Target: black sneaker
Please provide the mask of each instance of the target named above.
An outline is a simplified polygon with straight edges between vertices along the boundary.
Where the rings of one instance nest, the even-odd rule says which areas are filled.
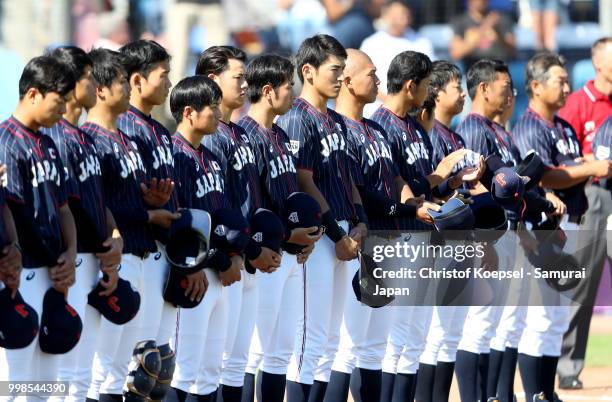
[[[583,384],[581,380],[577,377],[560,377],[559,382],[559,387],[560,389],[571,390],[578,390],[583,388]]]

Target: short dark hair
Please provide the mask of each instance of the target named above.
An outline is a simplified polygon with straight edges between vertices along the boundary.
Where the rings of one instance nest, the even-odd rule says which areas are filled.
[[[418,84],[429,76],[432,70],[432,63],[428,56],[422,53],[413,51],[404,51],[394,57],[389,67],[387,75],[387,93],[392,94],[399,93],[406,82],[411,80]]]
[[[428,95],[423,106],[432,104],[435,108],[435,100],[439,92],[449,83],[454,80],[461,82],[462,78],[462,73],[458,66],[448,61],[440,60],[432,63],[432,69],[429,86]]]
[[[530,86],[533,81],[542,82],[540,83],[547,81],[549,77],[549,71],[552,66],[559,66],[565,68],[565,61],[563,57],[555,53],[549,52],[540,52],[532,57],[528,62],[525,69],[525,80],[526,92],[529,98],[533,98],[533,93]]]
[[[127,79],[127,74],[123,62],[123,55],[120,53],[112,50],[101,48],[90,50],[89,56],[93,63],[93,75],[99,86],[106,87],[110,87],[115,80],[122,74],[125,74]]]
[[[44,96],[50,92],[54,92],[64,96],[74,89],[76,84],[76,79],[70,68],[56,59],[50,56],[39,56],[30,60],[23,69],[19,82],[19,100],[23,99],[28,90],[32,88],[36,89]]]
[[[211,46],[200,54],[196,67],[195,74],[202,75],[214,74],[219,75],[229,67],[229,60],[234,59],[244,62],[246,62],[246,53],[241,49],[231,46]]]
[[[74,46],[62,46],[56,48],[48,54],[49,55],[67,66],[71,71],[77,81],[82,77],[87,66],[93,67],[93,63],[87,53],[81,48]]]
[[[466,75],[468,93],[471,99],[474,99],[476,94],[477,89],[480,83],[490,84],[495,81],[496,75],[498,73],[505,73],[509,75],[509,70],[507,64],[503,61],[491,59],[481,59],[471,66]]]
[[[332,36],[324,34],[319,34],[304,40],[301,44],[295,57],[295,62],[299,79],[303,84],[304,78],[301,70],[304,65],[309,64],[318,69],[330,56],[335,56],[342,59],[347,59],[347,52],[340,42]]]
[[[245,76],[248,84],[247,93],[247,97],[250,103],[257,103],[261,98],[262,94],[262,90],[265,85],[271,85],[275,90],[285,83],[292,81],[294,72],[294,65],[289,59],[278,55],[270,54],[257,57],[252,60],[247,67]]]
[[[183,79],[176,84],[172,90],[170,97],[170,107],[172,115],[178,125],[182,120],[182,115],[185,107],[189,106],[193,108],[197,111],[203,110],[206,106],[210,106],[216,103],[219,103],[222,97],[222,92],[217,83],[204,75],[195,75]]]
[[[138,73],[142,75],[146,78],[158,63],[169,61],[171,57],[163,46],[152,40],[144,40],[140,39],[132,42],[125,45],[118,50],[124,56],[123,61],[128,78],[132,76],[134,73]]]

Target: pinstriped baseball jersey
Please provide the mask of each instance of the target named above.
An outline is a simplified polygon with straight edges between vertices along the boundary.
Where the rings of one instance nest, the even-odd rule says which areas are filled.
[[[399,172],[392,159],[391,148],[385,138],[384,130],[376,123],[371,120],[364,118],[360,121],[355,121],[345,116],[335,115],[341,118],[340,123],[347,134],[348,149],[351,160],[353,177],[357,185],[362,185],[369,189],[375,189],[378,193],[396,202],[398,191],[394,180],[399,176]],[[369,228],[375,230],[384,230],[397,229],[399,226],[396,218],[389,217],[375,218],[369,217]]]
[[[351,168],[346,141],[346,134],[333,118],[335,112],[329,108],[326,113],[322,113],[302,98],[297,98],[289,112],[279,117],[277,124],[286,132],[290,139],[291,150],[296,157],[298,169],[312,170],[314,182],[325,198],[335,219],[340,220],[353,220],[355,213],[352,197],[352,180],[350,172]]]
[[[447,156],[451,153],[457,150],[466,148],[465,142],[461,136],[447,127],[443,124],[436,120],[429,134],[432,144],[433,150],[432,161],[435,167]],[[479,153],[473,151],[469,154],[454,167],[452,172],[453,174],[466,167],[478,166]]]
[[[63,248],[63,240],[59,218],[59,208],[67,202],[67,198],[64,180],[64,170],[59,153],[52,140],[44,135],[39,131],[33,131],[11,117],[0,124],[0,162],[6,165],[7,171],[2,183],[6,191],[7,202],[27,206],[26,210],[32,214],[26,217],[39,231],[41,239],[31,239],[23,233],[22,228],[17,224],[17,229],[20,243],[24,251],[22,262],[24,268],[33,268],[45,265],[40,253],[36,252],[38,242],[42,242],[52,252],[59,256]]]
[[[54,126],[48,129],[40,129],[44,134],[53,140],[59,152],[64,168],[67,196],[78,200],[90,219],[94,223],[98,233],[96,234],[78,232],[77,252],[90,253],[96,250],[87,250],[83,244],[84,236],[94,236],[105,240],[108,236],[106,222],[106,207],[104,199],[103,181],[100,162],[92,139],[78,128],[63,118]],[[79,217],[75,216],[75,221],[77,228],[81,227],[81,223],[77,221]]]
[[[593,142],[593,154],[596,159],[604,160],[606,159],[610,160],[612,157],[610,150],[612,147],[612,116],[605,120],[597,131],[594,137]]]
[[[556,115],[552,122],[548,122],[529,107],[513,128],[512,134],[523,156],[533,149],[540,156],[545,165],[552,167],[563,165],[565,160],[572,160],[582,156],[580,144],[570,124]],[[581,183],[566,189],[554,191],[567,206],[568,215],[582,215],[588,207],[588,202],[584,190],[585,183]]]
[[[404,181],[409,185],[415,196],[425,195],[428,200],[432,200],[432,195],[429,182],[425,177],[435,170],[431,159],[433,148],[429,137],[423,128],[410,116],[401,117],[382,106],[370,117],[383,128],[387,135],[387,140],[390,145],[393,159],[399,168],[399,172]],[[401,230],[430,230],[432,227],[419,221],[414,217],[401,217],[399,221]]]
[[[105,199],[107,206],[111,211],[124,240],[124,253],[140,255],[146,252],[154,252],[157,248],[148,221],[148,213],[143,201],[140,185],[145,179],[146,169],[138,150],[137,144],[128,136],[119,129],[115,132],[107,130],[91,122],[87,122],[81,128],[94,142],[98,157],[101,165],[103,180]]]
[[[239,122],[239,126],[243,127],[249,138],[257,163],[263,197],[264,207],[276,212],[283,217],[284,203],[290,194],[299,190],[295,157],[291,151],[291,145],[288,135],[275,123],[270,130],[261,126],[249,116],[244,116]]]
[[[128,111],[120,115],[117,121],[117,127],[135,141],[146,169],[145,179],[148,183],[152,178],[163,179],[174,179],[174,174],[173,170],[174,166],[171,135],[163,125],[151,117],[146,115],[136,108],[131,105]],[[163,207],[171,211],[176,211],[177,207],[176,195],[172,195],[168,204]]]
[[[227,207],[227,198],[225,194],[225,182],[221,163],[211,151],[202,145],[196,149],[178,132],[172,138],[174,146],[173,150],[175,163],[176,191],[180,207],[202,209],[211,213],[223,207]]]
[[[484,156],[485,158],[491,155],[498,155],[504,163],[509,163],[514,165],[518,162],[513,154],[511,144],[504,130],[486,117],[475,113],[470,113],[460,124],[457,129],[457,133],[464,139],[466,147],[467,148]]]
[[[244,216],[249,216],[262,206],[262,198],[259,183],[259,177],[255,157],[248,136],[243,128],[231,122],[227,124],[220,121],[215,135],[208,135],[203,138],[202,143],[210,152],[215,155],[225,173],[226,195],[229,201],[231,208],[241,210]]]

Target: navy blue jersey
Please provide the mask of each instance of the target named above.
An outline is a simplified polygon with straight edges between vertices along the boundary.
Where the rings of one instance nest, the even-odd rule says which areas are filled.
[[[225,182],[221,163],[211,151],[201,145],[196,149],[178,131],[172,138],[174,146],[175,173],[177,181],[176,191],[180,207],[200,209],[211,213],[220,208],[227,208],[227,198],[225,194]]]
[[[448,155],[455,151],[466,148],[465,142],[459,134],[448,128],[443,124],[436,120],[429,134],[433,149],[432,161],[435,167]],[[478,166],[480,155],[478,152],[471,151],[465,158],[455,165],[452,171],[453,174],[466,167],[474,167]]]
[[[81,253],[89,253],[97,251],[86,247],[94,243],[85,241],[85,238],[104,239],[108,237],[106,221],[106,208],[104,200],[103,181],[100,162],[92,139],[78,128],[63,118],[52,128],[40,130],[52,139],[57,148],[64,167],[66,188],[67,195],[69,199],[77,200],[80,206],[85,212],[90,222],[94,224],[97,233],[85,233],[81,227],[90,230],[91,225],[80,222],[80,214],[74,214],[75,222],[77,229],[77,250]]]
[[[269,129],[260,125],[249,116],[245,116],[238,122],[248,135],[255,157],[260,179],[264,207],[276,212],[282,217],[284,212],[284,203],[291,193],[299,191],[297,176],[296,161],[294,155],[291,151],[291,145],[289,137],[276,123]]]
[[[486,158],[491,155],[496,155],[500,157],[504,163],[514,165],[518,164],[517,155],[513,154],[512,147],[506,132],[498,125],[484,116],[474,113],[470,113],[460,124],[457,129],[458,134],[464,139],[466,147],[467,148],[482,155]]]
[[[345,116],[335,115],[341,118],[340,123],[347,133],[347,140],[349,153],[353,167],[352,172],[355,184],[374,190],[386,198],[397,201],[399,191],[395,182],[400,174],[392,158],[391,148],[386,139],[384,130],[374,121],[364,118],[360,121],[355,121]],[[377,230],[399,229],[398,219],[393,217],[369,217],[369,228]]]
[[[117,127],[135,141],[146,169],[145,180],[146,183],[150,182],[152,178],[163,179],[174,179],[174,165],[171,136],[167,129],[160,123],[151,117],[146,115],[131,105],[128,111],[120,115],[117,121]],[[172,196],[165,208],[172,211],[176,211],[177,207],[176,202],[176,197]]]
[[[328,108],[327,113],[322,113],[302,98],[297,98],[289,112],[279,118],[277,123],[289,136],[291,149],[296,158],[298,169],[312,170],[314,182],[324,197],[335,219],[340,220],[356,220],[355,210],[353,206],[351,168],[346,139],[346,135],[335,121],[333,115],[337,113]]]
[[[425,130],[410,116],[400,117],[381,105],[370,119],[379,124],[387,135],[387,140],[391,148],[393,159],[397,165],[401,176],[411,189],[415,196],[425,195],[428,200],[432,199],[430,184],[426,177],[434,171],[434,166],[432,162],[433,146]],[[431,226],[418,221],[415,217],[401,217],[400,222],[400,228],[406,230],[416,230],[431,229]]]
[[[59,216],[59,208],[67,202],[67,197],[64,180],[64,169],[59,153],[52,140],[38,131],[33,131],[23,125],[13,117],[0,123],[0,163],[6,164],[7,172],[3,181],[6,189],[7,202],[28,215],[23,216],[14,212],[20,244],[24,252],[22,261],[24,268],[40,267],[50,263],[49,258],[43,258],[39,248],[40,243],[55,256],[59,256],[64,248]],[[25,229],[25,225],[18,223],[24,218],[28,227],[36,230],[38,238],[31,239],[32,232]]]
[[[580,144],[571,125],[556,115],[552,123],[545,120],[529,107],[513,128],[512,134],[523,157],[532,150],[536,152],[547,166],[552,167],[564,165],[564,161],[576,159],[582,156]],[[584,190],[585,183],[580,183],[567,189],[554,191],[566,205],[568,215],[583,215],[589,205]]]
[[[105,129],[91,122],[86,122],[81,128],[94,142],[102,170],[104,190],[106,204],[112,213],[124,240],[124,253],[142,255],[147,252],[155,252],[157,248],[148,220],[148,213],[143,201],[140,183],[145,181],[146,169],[138,150],[137,144],[128,136],[120,130],[113,132]]]
[[[249,216],[262,206],[262,198],[256,161],[248,136],[243,128],[232,122],[228,124],[220,121],[215,135],[208,135],[203,138],[202,144],[217,157],[225,174],[226,195],[232,209],[241,210],[244,216]]]

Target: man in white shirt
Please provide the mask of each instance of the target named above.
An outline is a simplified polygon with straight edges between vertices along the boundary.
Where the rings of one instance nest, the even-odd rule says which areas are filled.
[[[381,17],[382,27],[375,33],[364,40],[360,49],[369,55],[377,69],[377,74],[380,79],[378,98],[377,102],[367,105],[364,111],[365,116],[371,115],[385,98],[387,90],[387,70],[393,58],[398,54],[404,51],[409,50],[425,53],[430,59],[434,60],[435,56],[432,44],[428,39],[420,35],[410,27],[412,23],[412,13],[406,1],[398,0],[389,0],[383,9]]]

